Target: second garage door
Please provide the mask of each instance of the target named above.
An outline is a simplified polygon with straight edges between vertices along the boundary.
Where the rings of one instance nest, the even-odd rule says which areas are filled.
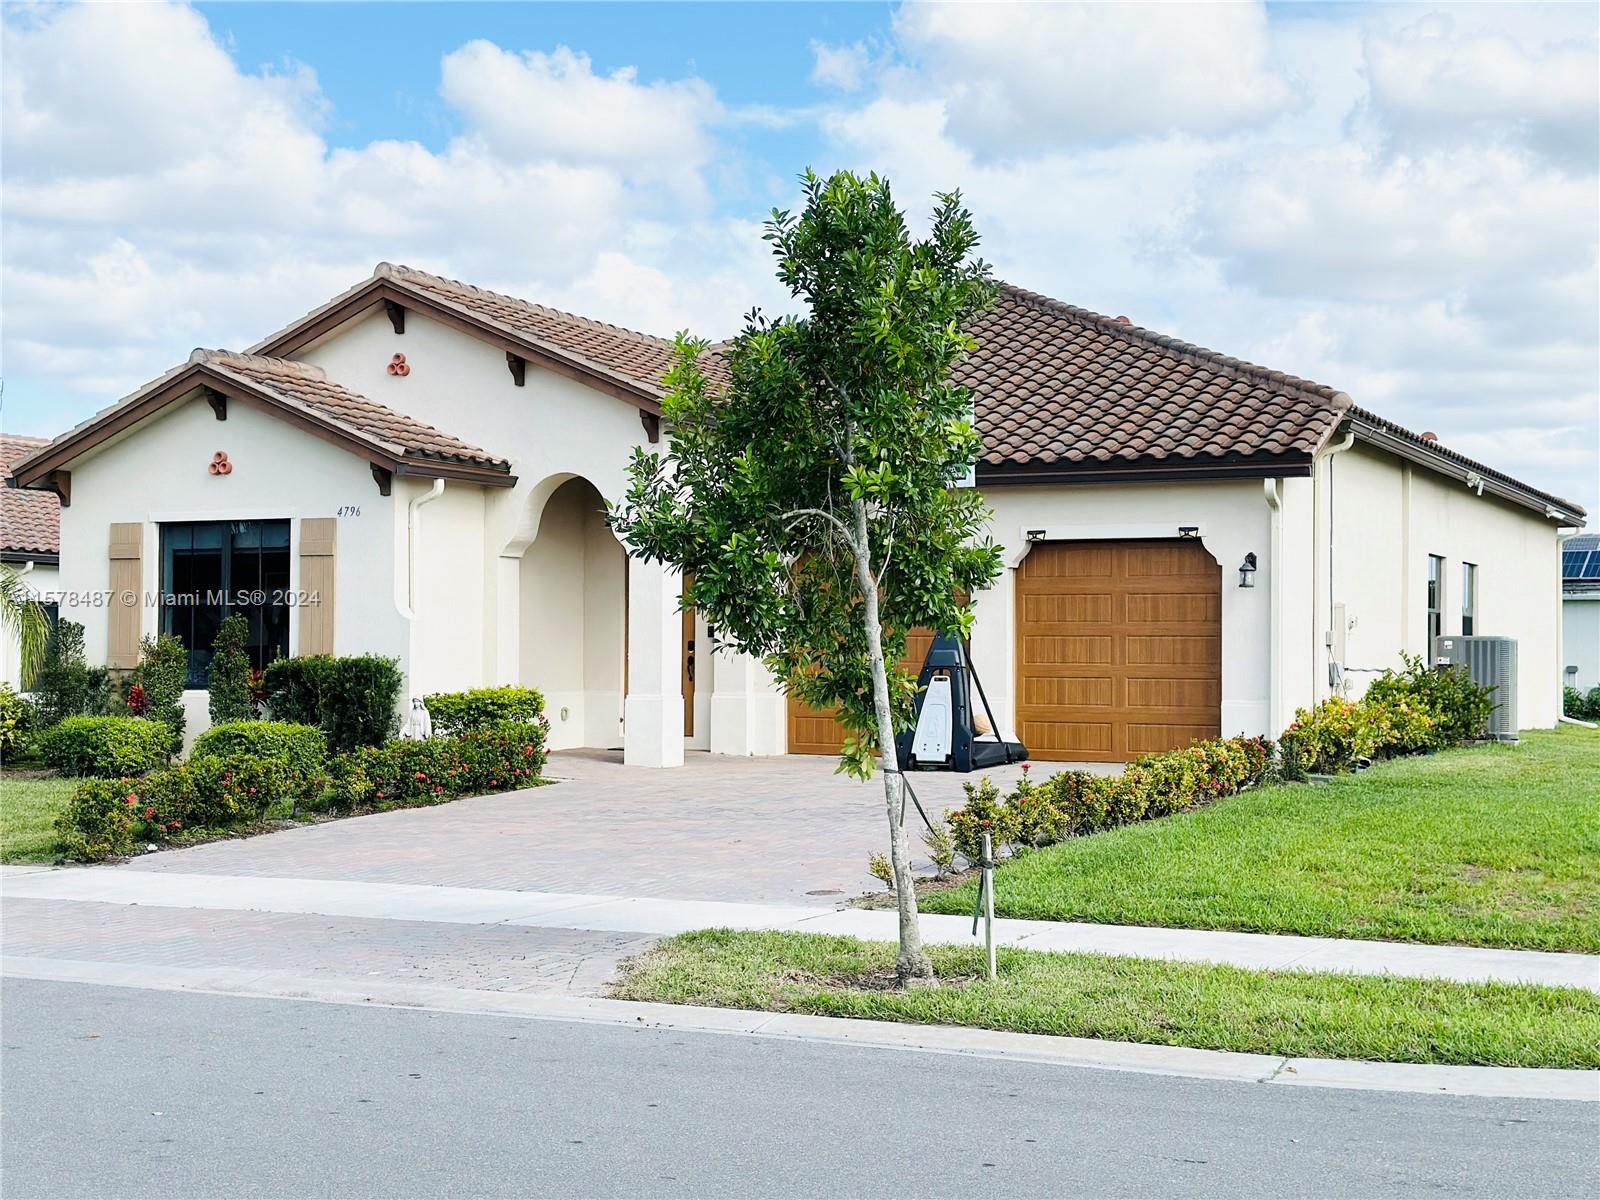
[[[1199,541],[1042,543],[1023,559],[1017,574],[1017,732],[1034,758],[1055,761],[1126,761],[1150,752],[1186,746],[1192,740],[1220,735],[1221,569]]]
[[[788,753],[795,754],[837,755],[842,751],[844,732],[836,717],[837,709],[822,710],[810,708],[791,696],[787,702]],[[915,628],[907,636],[906,652],[901,661],[903,666],[914,674],[920,672],[932,640],[931,631]]]

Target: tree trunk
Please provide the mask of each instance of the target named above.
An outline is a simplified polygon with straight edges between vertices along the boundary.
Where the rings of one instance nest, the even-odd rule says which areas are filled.
[[[852,503],[856,540],[856,566],[858,581],[863,594],[865,630],[868,642],[887,813],[890,830],[890,858],[899,918],[898,980],[902,985],[933,981],[932,963],[922,945],[913,877],[909,865],[908,839],[904,824],[906,794],[905,783],[899,769],[883,648],[877,585],[870,558],[865,502],[858,500]]]

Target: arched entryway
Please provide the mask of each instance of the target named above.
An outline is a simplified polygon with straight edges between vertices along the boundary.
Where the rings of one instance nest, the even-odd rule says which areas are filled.
[[[553,489],[538,516],[537,533],[520,558],[519,680],[540,690],[546,697],[551,749],[621,746],[624,703],[628,557],[604,521],[605,502],[595,487],[584,478],[572,477]]]

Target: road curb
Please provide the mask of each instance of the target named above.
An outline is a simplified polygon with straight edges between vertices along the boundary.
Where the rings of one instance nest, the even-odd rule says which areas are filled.
[[[8,978],[269,999],[398,1008],[461,1014],[548,1020],[857,1045],[867,1048],[962,1055],[1053,1065],[1261,1084],[1469,1096],[1600,1102],[1600,1071],[1401,1064],[1282,1057],[999,1031],[520,992],[499,992],[391,982],[309,977],[283,971],[230,968],[190,968],[21,957],[0,958],[0,974]]]

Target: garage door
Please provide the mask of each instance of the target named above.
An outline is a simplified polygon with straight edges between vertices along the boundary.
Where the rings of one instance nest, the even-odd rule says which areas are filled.
[[[1182,747],[1194,739],[1219,736],[1220,728],[1220,566],[1197,540],[1165,542],[1040,543],[1022,560],[1017,577],[1017,695],[1019,735],[1033,758],[1058,761],[1125,761],[1149,752]]]
[[[794,754],[838,755],[842,749],[844,733],[836,718],[837,709],[812,709],[790,696],[788,703],[788,752]],[[907,652],[901,663],[909,670],[919,673],[932,639],[931,631],[916,628],[907,635]]]

